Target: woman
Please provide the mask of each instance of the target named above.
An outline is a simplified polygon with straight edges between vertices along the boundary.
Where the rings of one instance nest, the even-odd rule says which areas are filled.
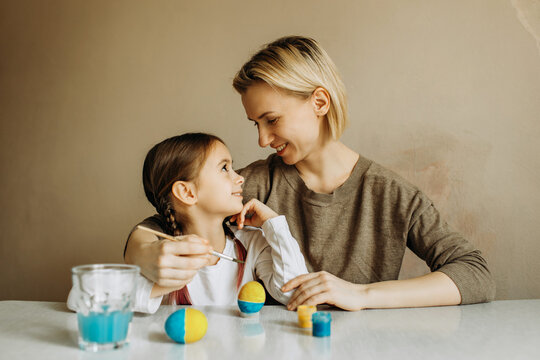
[[[279,39],[269,44],[253,56],[237,73],[232,85],[240,94],[248,118],[258,129],[260,147],[273,147],[277,152],[238,171],[245,178],[244,199],[256,198],[287,218],[291,231],[304,255],[310,274],[300,276],[283,285],[284,292],[296,289],[287,307],[293,311],[298,305],[328,303],[347,310],[465,304],[493,300],[495,288],[485,260],[461,235],[449,229],[429,199],[416,188],[397,175],[360,155],[339,141],[347,122],[345,90],[333,62],[322,48],[312,39],[292,36]],[[189,242],[164,242],[135,230],[130,236],[126,249],[126,261],[140,265],[144,275],[163,286],[180,286],[189,282],[198,269],[206,265],[205,256],[208,250],[203,239],[191,237]],[[397,280],[406,246],[425,261],[433,272],[413,279]],[[238,219],[239,229],[243,226],[242,219]]]

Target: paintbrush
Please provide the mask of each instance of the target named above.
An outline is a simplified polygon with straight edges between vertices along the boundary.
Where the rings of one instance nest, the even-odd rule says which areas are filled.
[[[148,232],[163,238],[175,241],[179,240],[173,236],[154,230],[140,225],[138,225],[137,228]],[[209,253],[220,258],[224,259],[238,263],[244,263],[244,261],[239,260],[235,258],[229,256],[213,250],[212,249]]]

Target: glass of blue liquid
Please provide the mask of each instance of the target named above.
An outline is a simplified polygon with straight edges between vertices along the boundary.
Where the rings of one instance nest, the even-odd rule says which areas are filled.
[[[73,291],[75,296],[79,331],[78,342],[81,349],[94,352],[121,348],[127,344],[129,328],[132,318],[136,287],[136,280],[139,273],[139,267],[134,265],[114,264],[94,264],[92,265],[83,265],[72,268]]]

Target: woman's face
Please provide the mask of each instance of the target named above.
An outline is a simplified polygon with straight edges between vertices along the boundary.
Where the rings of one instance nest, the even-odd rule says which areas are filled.
[[[258,130],[259,146],[264,147],[269,146],[273,148],[286,164],[293,165],[307,158],[311,153],[319,148],[322,136],[321,123],[323,117],[318,115],[316,102],[313,98],[303,99],[273,88],[264,82],[258,82],[250,87],[242,96],[242,102],[249,120],[253,121]]]

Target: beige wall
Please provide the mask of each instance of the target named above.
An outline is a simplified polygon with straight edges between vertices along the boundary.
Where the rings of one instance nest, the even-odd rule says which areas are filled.
[[[451,224],[467,235],[485,254],[496,278],[499,299],[540,298],[540,115],[540,5],[538,0],[380,1],[167,1],[155,2],[63,1],[47,2],[39,1],[3,1],[0,6],[0,155],[2,170],[0,189],[3,213],[0,223],[0,299],[64,300],[70,286],[70,267],[81,263],[120,262],[125,237],[133,224],[153,212],[144,197],[140,179],[143,157],[151,145],[165,137],[191,130],[214,132],[226,140],[239,167],[269,154],[257,147],[256,130],[247,123],[238,95],[232,91],[231,80],[236,70],[260,45],[284,34],[302,34],[317,38],[337,63],[348,89],[352,123],[342,140],[356,150],[391,168],[422,188],[433,200]],[[409,255],[404,267],[404,277],[425,272],[425,266]]]

